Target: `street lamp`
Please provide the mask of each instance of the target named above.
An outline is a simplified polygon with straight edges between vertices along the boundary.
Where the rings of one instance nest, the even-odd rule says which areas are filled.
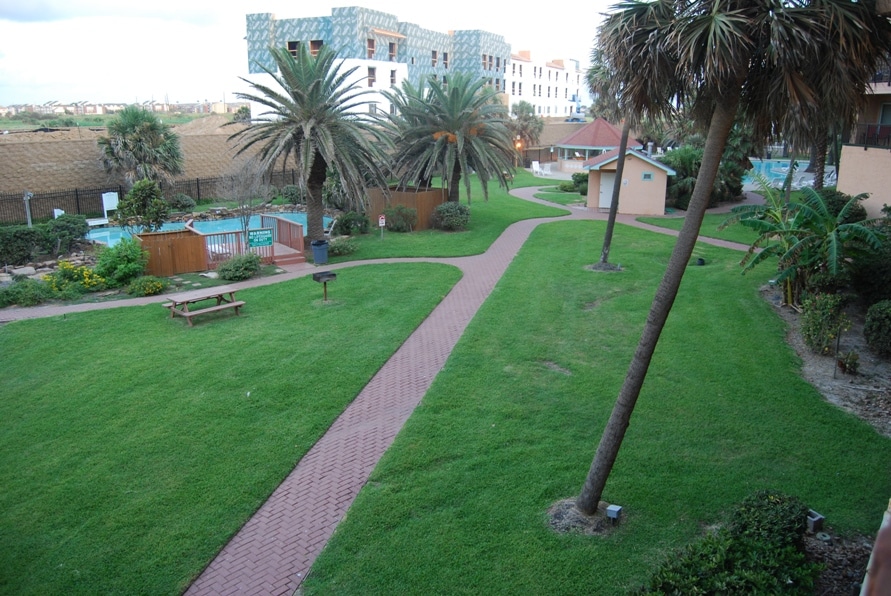
[[[521,155],[522,149],[522,140],[519,134],[516,137],[515,146],[516,150],[515,161],[515,168],[518,167],[518,162]]]

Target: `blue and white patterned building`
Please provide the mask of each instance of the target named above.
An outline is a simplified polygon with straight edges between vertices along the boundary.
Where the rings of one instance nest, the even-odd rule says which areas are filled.
[[[461,30],[444,33],[422,28],[415,24],[399,21],[395,15],[360,7],[333,8],[330,16],[301,18],[277,19],[272,13],[247,14],[248,80],[255,80],[263,72],[259,65],[274,69],[269,47],[285,47],[294,52],[302,44],[307,44],[312,52],[325,44],[335,49],[347,68],[357,67],[353,79],[373,92],[369,99],[375,103],[373,108],[387,112],[391,110],[390,104],[380,92],[400,85],[407,79],[416,85],[430,78],[448,81],[449,76],[458,72],[485,79],[499,91],[507,105],[522,100],[532,102],[541,116],[562,116],[572,112],[575,104],[572,98],[578,95],[581,78],[576,60],[555,61],[533,65],[527,52],[522,53],[527,74],[547,73],[555,78],[550,89],[548,81],[529,80],[519,86],[524,92],[517,93],[515,83],[511,94],[512,80],[520,80],[511,68],[511,48],[502,35],[482,30]],[[539,85],[548,89],[549,93],[539,92]],[[560,70],[560,80],[558,84],[556,70]]]

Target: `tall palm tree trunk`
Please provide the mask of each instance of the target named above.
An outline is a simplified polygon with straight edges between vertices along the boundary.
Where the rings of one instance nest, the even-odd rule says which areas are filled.
[[[452,171],[448,181],[448,201],[453,202],[459,202],[460,185],[461,171],[460,166],[456,163],[454,168]]]
[[[677,294],[684,273],[696,242],[727,139],[735,117],[738,101],[737,93],[717,104],[713,112],[697,182],[690,201],[683,227],[679,235],[664,275],[658,288],[639,342],[618,397],[604,431],[582,490],[576,502],[577,508],[590,515],[595,512],[618,453],[643,384],[660,335]]]
[[[828,149],[828,137],[829,133],[827,125],[823,119],[819,119],[816,124],[815,137],[815,142],[813,160],[810,165],[813,169],[814,177],[813,187],[816,191],[822,189],[824,185],[825,167]]]
[[[612,238],[618,207],[626,154],[630,127],[629,121],[626,117],[622,130],[618,155],[617,160],[615,179],[613,187],[610,207],[605,235],[600,260],[600,264],[606,264],[608,261]]]

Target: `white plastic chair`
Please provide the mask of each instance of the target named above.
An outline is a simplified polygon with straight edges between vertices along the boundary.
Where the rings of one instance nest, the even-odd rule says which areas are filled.
[[[541,170],[540,166],[539,161],[532,161],[532,173],[537,176],[541,175]]]
[[[544,164],[542,167],[542,174],[545,176],[550,176],[551,174],[551,164]]]

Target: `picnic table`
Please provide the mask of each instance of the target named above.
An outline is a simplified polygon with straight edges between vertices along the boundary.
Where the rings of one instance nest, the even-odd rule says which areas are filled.
[[[238,309],[246,303],[235,299],[235,294],[238,289],[227,286],[218,287],[191,291],[173,295],[163,306],[169,309],[171,317],[180,316],[187,318],[189,326],[193,326],[192,319],[195,316],[223,310],[231,308],[235,310],[236,315],[240,314]],[[192,310],[191,307],[199,303],[214,300],[216,305]]]

